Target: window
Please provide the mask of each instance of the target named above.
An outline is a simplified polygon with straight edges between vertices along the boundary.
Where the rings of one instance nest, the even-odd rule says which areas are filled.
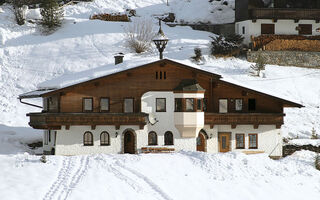
[[[243,107],[243,103],[242,99],[235,99],[235,110],[238,111],[242,111]]]
[[[83,140],[84,146],[93,146],[93,136],[91,132],[85,132],[83,138]]]
[[[166,78],[166,71],[156,71],[156,77],[157,81],[159,79],[163,80],[161,79],[165,80]]]
[[[258,143],[257,136],[258,138],[257,134],[249,134],[249,149],[257,149],[258,147]]]
[[[242,30],[242,34],[245,34],[245,27],[243,25]]]
[[[175,98],[175,112],[182,112],[182,99],[180,98]]]
[[[186,111],[190,111],[188,112],[193,111],[194,111],[194,99],[190,98],[187,98],[186,101]]]
[[[109,111],[109,107],[110,103],[109,102],[109,98],[101,98],[100,101],[100,111],[104,112],[108,112]]]
[[[273,24],[261,24],[261,34],[275,34],[275,25]]]
[[[88,112],[93,111],[93,98],[83,98],[83,110],[84,112]]]
[[[197,99],[197,111],[202,111],[202,99]]]
[[[173,136],[172,132],[168,131],[167,131],[164,136],[165,141],[165,145],[173,145],[174,144],[173,141]]]
[[[312,35],[312,24],[299,24],[298,28],[299,32],[299,35]]]
[[[132,98],[125,98],[124,101],[124,112],[127,113],[132,113],[134,109],[133,110],[134,103],[134,99]]]
[[[51,142],[51,131],[49,129],[48,134],[48,141]]]
[[[156,112],[166,112],[166,99],[164,98],[156,98]]]
[[[251,111],[255,111],[256,109],[256,99],[248,99],[248,110]]]
[[[209,99],[205,98],[203,100],[203,111],[207,111],[207,104],[208,100]]]
[[[104,131],[104,132],[101,133],[100,138],[100,145],[102,146],[106,146],[110,145],[110,140],[109,133],[108,133]]]
[[[245,135],[243,134],[236,134],[236,149],[244,149],[245,148],[245,144],[244,141]]]
[[[157,145],[157,134],[156,133],[152,131],[153,132],[149,132],[148,137],[148,145]]]
[[[228,100],[226,99],[219,99],[219,113],[227,113],[228,111]]]

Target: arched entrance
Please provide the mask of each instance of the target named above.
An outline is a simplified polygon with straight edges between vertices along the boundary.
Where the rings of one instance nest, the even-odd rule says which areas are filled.
[[[197,138],[196,143],[197,141],[197,151],[207,152],[206,151],[206,133],[202,131],[200,131]]]
[[[129,130],[124,133],[123,141],[124,149],[124,153],[135,154],[135,145],[136,141],[135,134],[131,131]]]

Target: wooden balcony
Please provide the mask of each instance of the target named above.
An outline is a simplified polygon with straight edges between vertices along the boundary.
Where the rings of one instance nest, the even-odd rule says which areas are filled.
[[[254,125],[254,128],[258,128],[259,125],[276,125],[277,128],[280,128],[283,123],[283,118],[286,114],[278,113],[227,113],[223,114],[217,113],[205,113],[205,123],[206,125],[210,125],[211,129],[215,125],[231,125],[233,129],[234,127],[235,129],[237,125]]]
[[[116,129],[120,129],[120,125],[138,125],[142,129],[147,124],[146,118],[147,114],[143,113],[30,113],[26,115],[30,117],[29,125],[36,129],[50,129],[57,130],[61,129],[62,125],[66,126],[66,130],[72,125],[90,125],[94,130],[97,125],[112,125],[116,126]]]
[[[302,19],[309,20],[319,20],[320,18],[320,9],[305,9],[285,8],[257,8],[253,9],[249,9],[249,18],[252,19],[289,19],[298,20]]]

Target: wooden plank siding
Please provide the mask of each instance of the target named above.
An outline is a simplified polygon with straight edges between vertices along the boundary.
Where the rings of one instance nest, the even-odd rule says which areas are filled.
[[[257,126],[260,124],[275,124],[278,128],[283,122],[283,106],[296,107],[301,107],[301,105],[259,92],[224,81],[220,80],[220,76],[165,59],[156,62],[85,82],[57,90],[44,95],[45,98],[54,99],[53,107],[46,113],[30,113],[30,125],[36,128],[45,129],[50,128],[56,128],[62,125],[117,125],[136,125],[143,126],[146,124],[145,115],[141,118],[141,98],[144,93],[151,91],[173,91],[183,79],[195,79],[201,87],[205,89],[204,97],[207,101],[207,108],[205,116],[205,124],[212,126],[219,124],[231,124],[234,126],[238,124],[253,124]],[[123,113],[123,103],[125,98],[134,98],[134,113]],[[83,113],[83,98],[93,98],[93,111],[89,112]],[[224,114],[223,116],[219,115],[219,99],[228,99],[228,113]],[[109,112],[100,112],[100,97],[109,98]],[[242,111],[235,111],[235,99],[243,99]],[[256,109],[248,112],[248,99],[255,99],[256,103]],[[164,73],[167,75],[160,80],[160,72]],[[133,117],[135,113],[137,116]]]

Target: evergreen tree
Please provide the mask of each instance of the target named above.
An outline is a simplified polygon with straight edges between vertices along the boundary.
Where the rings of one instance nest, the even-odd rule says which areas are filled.
[[[45,27],[47,31],[49,31],[61,26],[62,21],[64,16],[63,9],[62,7],[59,7],[59,5],[56,0],[43,0],[41,4],[40,14],[42,15],[41,23],[43,27]]]

